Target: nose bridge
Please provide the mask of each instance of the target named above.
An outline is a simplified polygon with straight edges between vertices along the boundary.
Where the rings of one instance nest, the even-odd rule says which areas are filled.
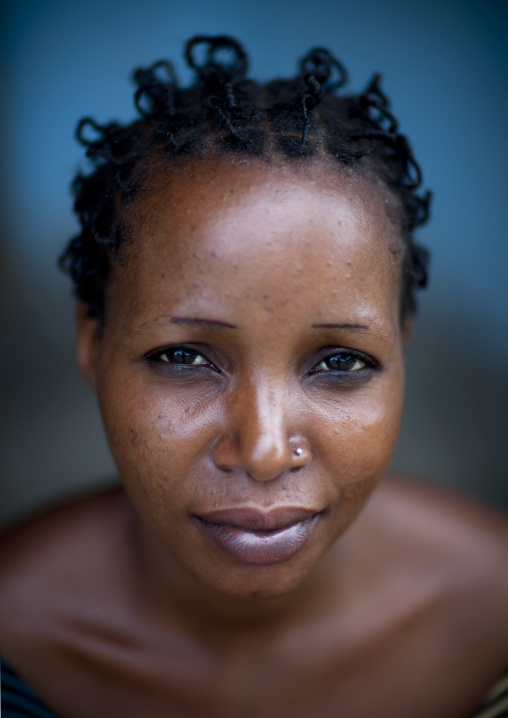
[[[252,399],[248,401],[245,409],[244,424],[246,431],[243,432],[242,442],[254,461],[261,460],[271,457],[275,459],[284,454],[288,444],[287,427],[287,392],[279,386],[274,386],[273,382],[264,381],[260,382],[251,381],[251,389]]]
[[[290,467],[292,461],[288,421],[290,417],[290,399],[288,389],[280,382],[265,376],[250,374],[233,389],[230,397],[227,436],[222,437],[216,450],[215,463],[230,468],[240,468],[244,470],[256,480],[271,480]]]

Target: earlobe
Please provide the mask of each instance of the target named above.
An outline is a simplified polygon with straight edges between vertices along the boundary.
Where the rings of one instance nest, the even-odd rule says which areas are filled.
[[[76,352],[78,365],[84,377],[91,387],[95,389],[96,381],[96,367],[99,337],[98,318],[91,318],[87,316],[87,305],[83,302],[78,302],[75,314],[76,338]]]

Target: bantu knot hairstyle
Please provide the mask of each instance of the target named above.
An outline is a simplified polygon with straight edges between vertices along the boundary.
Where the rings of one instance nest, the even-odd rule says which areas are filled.
[[[404,247],[401,313],[402,319],[416,310],[415,289],[426,287],[428,253],[413,241],[414,230],[428,220],[431,192],[420,193],[421,172],[406,137],[398,132],[398,123],[380,86],[380,75],[375,75],[362,94],[339,94],[347,79],[347,72],[326,48],[314,48],[302,59],[296,77],[260,84],[247,78],[248,58],[242,46],[230,37],[195,36],[186,44],[185,59],[195,74],[195,82],[189,87],[180,87],[172,63],[161,60],[146,68],[137,69],[132,76],[136,85],[134,101],[140,117],[127,126],[114,123],[102,125],[87,117],[79,122],[76,134],[93,166],[90,175],[77,174],[72,186],[75,198],[74,208],[81,222],[81,232],[71,240],[60,260],[61,267],[72,276],[77,297],[87,304],[89,317],[101,317],[104,310],[104,296],[109,274],[123,241],[121,208],[130,203],[157,160],[175,164],[184,156],[222,156],[241,153],[269,162],[305,161],[307,157],[332,159],[339,164],[375,175],[385,183],[399,204],[401,233]]]

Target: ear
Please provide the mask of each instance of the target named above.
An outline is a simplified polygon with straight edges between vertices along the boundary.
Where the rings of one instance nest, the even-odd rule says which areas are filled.
[[[88,383],[94,390],[96,385],[96,369],[99,341],[99,319],[95,318],[91,318],[87,316],[87,305],[80,301],[76,307],[75,316],[76,338],[76,348],[78,365],[83,375]]]
[[[401,342],[404,356],[407,356],[409,348],[410,341],[412,334],[414,323],[414,316],[409,316],[404,319],[401,328]]]

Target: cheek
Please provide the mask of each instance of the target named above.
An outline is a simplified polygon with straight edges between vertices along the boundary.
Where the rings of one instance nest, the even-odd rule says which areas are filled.
[[[398,367],[389,381],[381,382],[377,385],[371,384],[360,392],[353,392],[349,395],[341,396],[340,401],[321,404],[321,410],[313,422],[315,427],[314,442],[319,448],[318,456],[325,457],[327,475],[334,477],[333,488],[337,500],[349,500],[353,502],[365,500],[370,492],[386,472],[396,446],[402,412],[403,398],[403,374],[402,367]]]
[[[195,396],[192,391],[176,391],[170,393],[167,389],[145,383],[139,376],[133,378],[131,371],[104,371],[98,390],[101,413],[110,449],[125,487],[143,513],[158,513],[162,510],[168,516],[172,508],[193,500],[203,489],[203,483],[198,480],[209,463],[210,450],[217,433],[217,422],[216,398],[213,387],[208,391],[204,390]]]

